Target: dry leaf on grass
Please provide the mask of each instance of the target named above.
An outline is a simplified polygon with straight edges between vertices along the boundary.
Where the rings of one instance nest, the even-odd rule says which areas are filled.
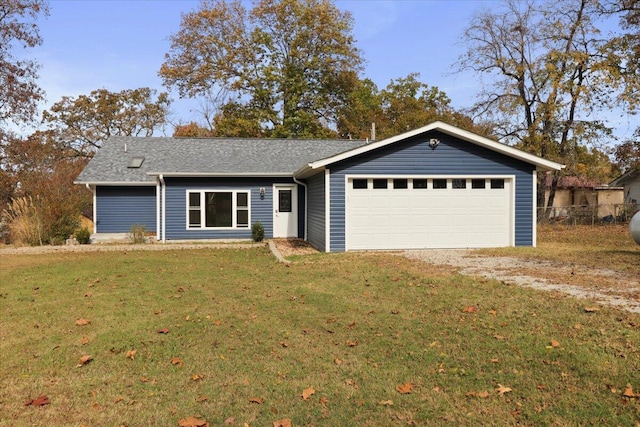
[[[382,400],[378,402],[379,405],[388,406],[393,406],[393,404],[394,404],[392,400]]]
[[[624,392],[623,391],[622,396],[629,398],[636,398],[640,397],[640,394],[634,393],[632,388],[631,384],[627,384],[627,385]]]
[[[592,313],[600,311],[600,308],[598,307],[586,307],[585,306],[584,311],[588,313]]]
[[[469,307],[465,307],[463,310],[464,313],[473,313],[478,311],[478,310],[477,306],[467,306]]]
[[[265,401],[264,400],[258,397],[253,397],[249,399],[249,401],[250,403],[261,404]]]
[[[512,392],[512,389],[508,387],[506,387],[500,384],[498,384],[498,388],[495,389],[496,392],[501,396],[506,393]]]
[[[24,403],[24,406],[42,406],[50,404],[49,398],[45,395],[41,395],[34,399],[28,400],[28,401]]]
[[[89,338],[85,337],[84,336],[81,340],[81,345],[85,345],[89,343]]]
[[[407,394],[411,393],[413,388],[413,384],[409,382],[406,382],[408,383],[398,385],[397,384],[396,389],[399,393],[403,394]]]
[[[162,334],[167,334],[169,333],[169,329],[167,328],[162,328],[157,331],[157,333]]]
[[[274,421],[273,423],[273,427],[292,427],[292,424],[290,419],[281,419],[283,420]]]
[[[84,326],[90,324],[90,320],[84,318],[80,318],[75,321],[75,324],[78,326]]]
[[[128,350],[126,353],[126,358],[128,358],[132,360],[134,360],[134,358],[137,352],[137,350],[133,349],[132,350]]]
[[[550,342],[550,346],[553,348],[556,348],[560,346],[560,342],[554,339],[553,338]]]
[[[313,387],[309,387],[309,388],[304,389],[301,396],[305,400],[309,400],[311,396],[315,393],[315,389]]]
[[[209,427],[209,423],[204,420],[201,420],[195,417],[187,417],[187,418],[179,420],[179,423],[178,423],[180,427]]]
[[[75,366],[78,368],[83,366],[90,362],[94,358],[90,355],[85,355],[80,358],[80,363],[77,365]]]
[[[191,380],[194,381],[198,381],[204,379],[204,375],[202,374],[194,374],[191,376]]]
[[[171,364],[180,367],[183,365],[183,360],[178,357],[173,357],[171,360]]]

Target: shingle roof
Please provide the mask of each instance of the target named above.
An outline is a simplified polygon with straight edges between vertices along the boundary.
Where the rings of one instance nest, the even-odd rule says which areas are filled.
[[[155,183],[155,177],[149,174],[188,175],[289,175],[308,163],[347,151],[365,144],[363,140],[306,140],[284,139],[234,139],[224,138],[202,139],[155,137],[110,137],[77,178],[75,183],[121,183]],[[140,168],[128,168],[134,157],[145,157]]]

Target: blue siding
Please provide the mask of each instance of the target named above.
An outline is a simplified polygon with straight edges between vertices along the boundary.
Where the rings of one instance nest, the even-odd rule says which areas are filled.
[[[325,177],[324,170],[308,179],[307,183],[309,195],[307,210],[308,221],[307,236],[307,240],[315,247],[321,251],[326,251],[325,238],[326,238],[325,231]]]
[[[298,232],[297,237],[302,238],[304,237],[305,221],[306,221],[305,216],[306,215],[305,210],[305,200],[306,196],[304,186],[298,184],[298,198],[297,196],[298,204]]]
[[[126,233],[130,231],[132,224],[144,225],[148,231],[156,232],[156,186],[148,186],[135,187],[127,186],[97,186],[96,191],[96,229],[98,233]]]
[[[246,229],[218,230],[187,229],[186,222],[186,198],[187,190],[250,190],[250,214],[249,225],[260,220],[265,230],[265,238],[271,238],[273,234],[273,183],[293,183],[292,178],[165,178],[166,188],[165,214],[166,240],[224,239],[240,239],[251,238],[251,227]],[[260,187],[265,187],[265,196],[260,197]]]
[[[331,251],[345,251],[345,175],[357,174],[402,175],[515,175],[515,246],[531,246],[533,242],[533,178],[534,166],[439,132],[434,131],[411,138],[331,165],[330,186],[331,198],[330,227]],[[428,144],[429,138],[439,138],[441,144],[433,151]]]

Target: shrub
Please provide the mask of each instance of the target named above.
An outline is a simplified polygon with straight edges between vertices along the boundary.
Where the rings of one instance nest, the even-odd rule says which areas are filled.
[[[257,221],[259,222],[254,222],[252,225],[252,237],[253,241],[257,242],[261,242],[264,238],[264,228],[261,222]]]
[[[133,224],[130,229],[129,236],[131,243],[136,244],[141,244],[146,243],[146,236],[147,232],[144,225]]]
[[[76,231],[75,236],[76,239],[79,244],[89,244],[90,242],[90,234],[91,234],[87,227],[84,227]]]

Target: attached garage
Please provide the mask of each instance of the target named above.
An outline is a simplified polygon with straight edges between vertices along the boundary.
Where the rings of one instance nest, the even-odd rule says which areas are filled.
[[[360,177],[349,177],[347,182],[346,213],[346,250],[378,249],[389,250],[395,249],[503,247],[513,245],[513,219],[514,207],[512,191],[512,177],[408,177],[396,178],[378,177],[374,178]]]

